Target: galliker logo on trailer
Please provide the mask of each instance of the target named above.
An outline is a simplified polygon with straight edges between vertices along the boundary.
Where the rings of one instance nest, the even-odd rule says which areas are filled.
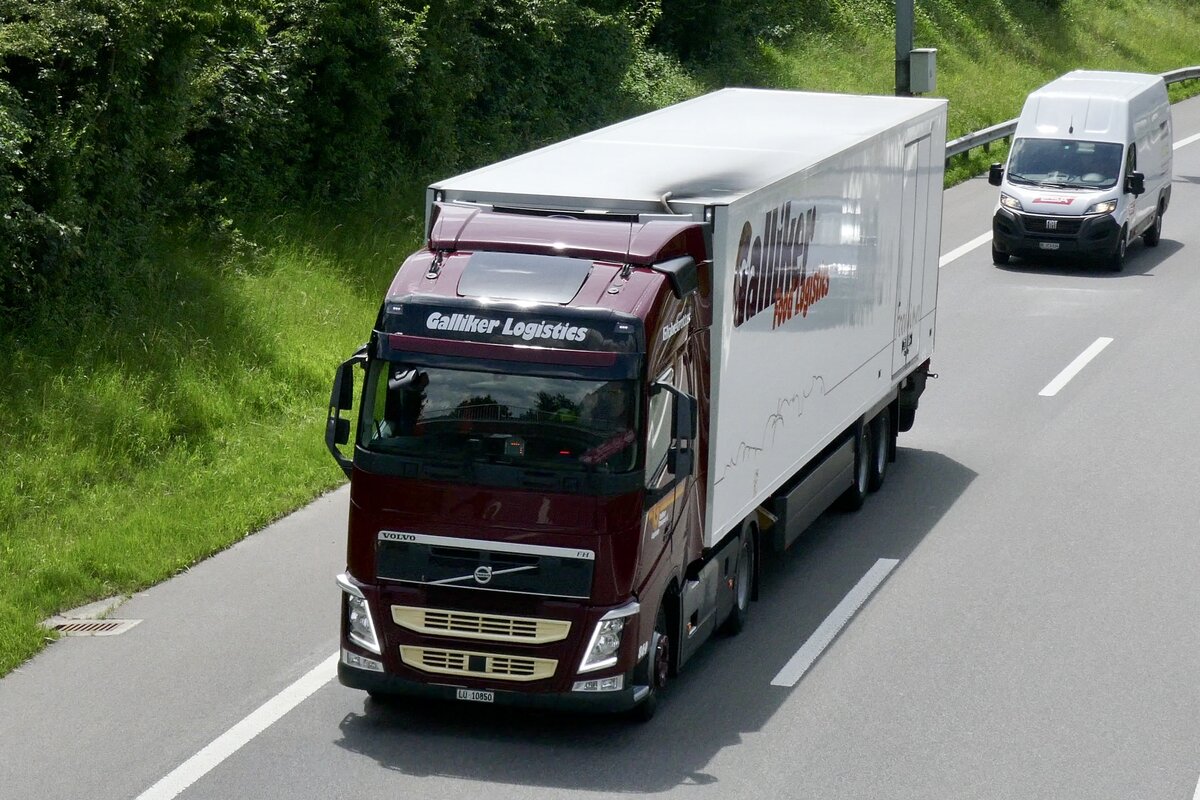
[[[761,234],[757,234],[751,221],[747,220],[742,228],[737,252],[734,285],[734,321],[736,327],[773,306],[772,328],[777,328],[795,316],[806,316],[810,307],[829,294],[829,277],[822,269],[808,273],[807,265],[810,247],[815,230],[816,208],[812,207],[793,215],[791,200],[764,214]]]
[[[556,341],[583,342],[589,329],[585,327],[542,321],[516,321],[511,316],[503,319],[478,316],[474,314],[432,312],[426,320],[426,329],[432,330],[454,331],[464,333],[492,334],[530,341],[537,339]]]

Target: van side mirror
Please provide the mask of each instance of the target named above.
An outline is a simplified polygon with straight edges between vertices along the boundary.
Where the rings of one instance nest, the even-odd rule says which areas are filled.
[[[1125,184],[1125,192],[1134,194],[1135,196],[1139,196],[1145,192],[1145,177],[1143,173],[1137,172],[1132,172],[1126,177]]]
[[[994,186],[999,186],[1002,184],[1004,168],[1002,164],[996,163],[990,165],[988,179],[989,183]]]

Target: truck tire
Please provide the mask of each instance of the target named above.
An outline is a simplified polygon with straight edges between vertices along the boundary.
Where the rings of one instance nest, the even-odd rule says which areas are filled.
[[[852,485],[839,497],[839,506],[846,511],[856,511],[861,508],[869,491],[869,486],[872,452],[871,426],[867,424],[859,424],[855,446],[854,469],[854,479]]]
[[[997,249],[993,242],[992,249],[992,260],[994,265],[1004,265],[1009,263],[1010,258],[1010,254]]]
[[[1121,272],[1123,269],[1127,249],[1128,229],[1123,226],[1120,232],[1118,241],[1113,252],[1109,255],[1107,263],[1108,268],[1113,272]]]
[[[1163,214],[1162,203],[1160,202],[1152,225],[1142,234],[1142,238],[1145,245],[1151,247],[1155,247],[1160,243]]]
[[[871,431],[872,447],[868,480],[868,487],[871,492],[876,491],[884,484],[892,449],[892,443],[894,436],[891,430],[891,414],[889,409],[884,409],[870,424]]]
[[[661,602],[657,614],[649,652],[647,658],[649,658],[647,682],[650,689],[645,697],[631,712],[634,719],[639,722],[647,722],[655,716],[660,699],[661,694],[665,689],[670,672],[671,654],[671,646],[668,628],[667,603],[669,597],[664,597]]]
[[[721,632],[731,636],[740,633],[744,628],[749,617],[756,563],[756,537],[750,525],[744,523],[738,555],[738,560],[734,572],[734,602],[729,614],[722,625]]]

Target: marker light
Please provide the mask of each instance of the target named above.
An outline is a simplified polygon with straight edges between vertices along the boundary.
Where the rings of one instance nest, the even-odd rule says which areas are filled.
[[[580,673],[612,666],[616,664],[623,630],[627,619],[639,612],[640,606],[635,602],[609,612],[598,622],[590,640],[585,656],[579,668]]]

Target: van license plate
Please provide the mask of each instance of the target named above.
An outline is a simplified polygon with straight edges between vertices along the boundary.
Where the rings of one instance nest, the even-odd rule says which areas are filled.
[[[461,689],[458,689],[456,693],[457,700],[488,703],[494,702],[494,692],[490,691]]]
[[[1057,242],[1042,242],[1038,244],[1042,250],[1058,250],[1061,244]]]

